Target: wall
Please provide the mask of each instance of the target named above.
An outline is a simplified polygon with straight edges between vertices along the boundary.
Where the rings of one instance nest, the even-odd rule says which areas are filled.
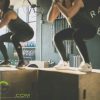
[[[44,13],[43,14],[43,19],[44,21],[41,26],[41,15],[40,13],[37,13],[37,34],[36,32],[37,36],[37,44],[36,55],[36,59],[39,60],[44,60],[48,61],[50,59],[54,61],[54,62],[58,62],[59,60],[60,59],[58,54],[54,52],[54,48],[52,43],[53,37],[53,33],[51,31],[51,27],[52,25],[48,23],[47,24],[46,17],[47,13],[51,4],[50,5],[51,0],[38,0],[37,3],[40,7],[37,12],[41,12],[43,9]],[[41,33],[41,28],[42,26],[42,31]],[[41,36],[42,33],[42,37]],[[41,53],[42,51],[42,55]]]

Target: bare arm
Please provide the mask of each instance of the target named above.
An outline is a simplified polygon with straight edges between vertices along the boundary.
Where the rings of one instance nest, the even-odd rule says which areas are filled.
[[[5,27],[3,26],[8,25],[11,20],[16,19],[17,16],[12,12],[7,12],[9,13],[5,14],[4,18],[1,20],[0,24],[0,28]]]
[[[77,14],[77,13],[80,9],[80,8],[84,7],[84,5],[82,1],[83,0],[74,0],[73,5],[71,7],[67,8],[63,6],[60,2],[57,2],[56,4],[61,13],[67,18],[67,17],[71,18]]]
[[[60,13],[59,8],[58,10],[57,5],[56,7],[54,2],[53,2],[47,15],[47,21],[50,22],[54,22],[56,18],[57,18]]]

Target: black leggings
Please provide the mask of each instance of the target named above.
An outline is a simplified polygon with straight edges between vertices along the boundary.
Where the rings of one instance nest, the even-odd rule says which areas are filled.
[[[59,52],[61,56],[64,61],[68,61],[68,57],[66,57],[66,52],[63,42],[65,40],[74,40],[77,46],[79,51],[80,51],[80,55],[81,54],[83,59],[86,63],[90,63],[89,59],[88,54],[87,48],[85,44],[84,39],[89,39],[93,38],[96,34],[96,29],[94,27],[86,25],[82,26],[79,26],[81,27],[76,29],[76,30],[72,28],[69,28],[61,31],[55,35],[54,40],[56,47]]]
[[[24,60],[23,59],[22,48],[20,42],[24,42],[29,40],[33,37],[34,33],[28,34],[23,34],[25,33],[21,34],[15,34],[10,32],[1,36],[0,37],[0,49],[2,53],[5,60],[6,61],[10,60],[9,59],[7,52],[7,50],[4,44],[4,42],[12,42],[13,43],[18,55],[20,61]]]

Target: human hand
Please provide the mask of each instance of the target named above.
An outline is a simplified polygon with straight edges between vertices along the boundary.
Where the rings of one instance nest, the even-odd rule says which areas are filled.
[[[83,0],[78,0],[78,2],[77,2],[79,6],[84,7],[84,5]]]

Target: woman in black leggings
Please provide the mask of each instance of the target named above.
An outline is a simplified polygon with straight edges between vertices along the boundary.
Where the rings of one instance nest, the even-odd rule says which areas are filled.
[[[94,37],[96,34],[96,29],[94,27],[87,25],[82,26],[84,25],[80,26],[78,29],[74,30],[73,28],[69,28],[61,31],[56,34],[54,38],[54,40],[56,47],[60,53],[62,60],[68,62],[69,60],[66,56],[66,52],[63,42],[65,40],[74,40],[78,48],[77,48],[80,53],[82,58],[83,58],[83,60],[86,64],[90,64],[90,60],[89,60],[87,48],[85,44],[85,41],[84,40],[90,39]],[[65,64],[66,66],[66,63]]]
[[[20,43],[20,42],[24,42],[29,40],[32,39],[33,35],[34,35],[34,31],[33,30],[29,25],[19,18],[17,14],[13,10],[9,9],[10,1],[11,0],[0,0],[1,17],[0,28],[1,28],[6,25],[7,25],[9,29],[11,32],[8,33],[1,36],[0,37],[0,49],[4,57],[4,60],[0,65],[6,65],[10,64],[9,59],[6,48],[4,44],[4,42],[11,42],[13,43],[16,50],[19,58],[19,62],[17,66],[19,68],[24,66],[25,65],[22,52],[22,47]]]
[[[64,40],[74,40],[77,46],[77,48],[81,56],[83,61],[80,66],[79,69],[81,71],[83,71],[88,72],[92,70],[92,67],[89,60],[87,48],[84,41],[86,39],[90,39],[94,37],[96,34],[98,26],[99,28],[100,22],[100,14],[96,14],[98,15],[95,17],[93,16],[91,12],[96,11],[100,5],[100,1],[98,0],[91,3],[91,0],[83,0],[85,1],[79,0],[63,0],[65,1],[57,0],[53,0],[51,7],[48,14],[48,21],[52,22],[56,19],[60,12],[61,13],[62,13],[66,19],[69,24],[70,22],[71,28],[66,29],[59,32],[55,35],[54,40],[56,47],[60,55],[62,60],[55,68],[60,69],[67,69],[69,67],[68,62],[69,59],[66,56],[66,51],[64,46],[63,43]]]

